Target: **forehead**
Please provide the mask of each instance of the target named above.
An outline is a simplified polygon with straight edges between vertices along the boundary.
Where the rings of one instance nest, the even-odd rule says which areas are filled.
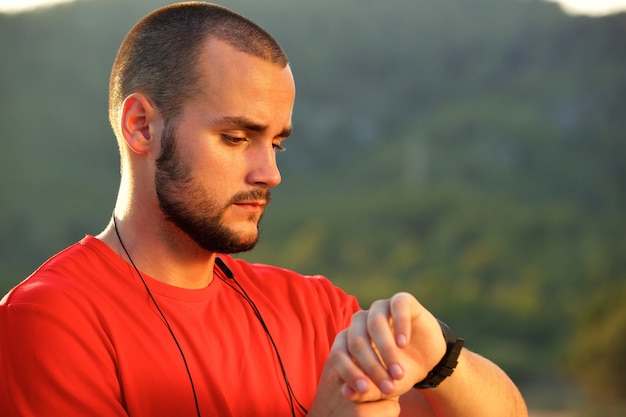
[[[295,87],[293,77],[289,66],[281,66],[246,53],[242,52],[225,42],[220,40],[207,40],[204,45],[197,63],[199,76],[197,95],[198,100],[211,107],[211,111],[218,111],[230,113],[244,113],[231,115],[247,115],[252,116],[253,113],[265,113],[288,112],[290,117],[295,97]]]

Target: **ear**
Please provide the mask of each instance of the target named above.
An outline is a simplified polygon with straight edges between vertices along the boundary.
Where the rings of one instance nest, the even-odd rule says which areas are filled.
[[[126,143],[131,150],[136,153],[141,154],[148,152],[156,146],[156,134],[161,131],[162,122],[162,118],[159,111],[148,97],[141,93],[133,93],[125,99],[122,107],[121,122],[121,131]]]

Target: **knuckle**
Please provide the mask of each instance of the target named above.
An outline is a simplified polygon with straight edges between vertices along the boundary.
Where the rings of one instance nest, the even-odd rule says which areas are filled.
[[[353,314],[351,318],[351,325],[356,325],[362,322],[367,319],[368,315],[368,311],[362,310],[364,311],[359,311]]]
[[[382,305],[386,302],[386,300],[380,299],[373,301],[372,304],[372,308],[376,307],[380,307]]]
[[[370,340],[365,338],[366,337],[358,336],[354,336],[348,340],[348,349],[352,352],[358,352],[362,351],[371,347],[371,343]]]
[[[347,332],[345,329],[341,331],[336,335],[331,348],[331,352],[342,349],[342,347],[346,346],[347,338]]]
[[[339,362],[344,354],[341,352],[335,349],[331,349],[328,356],[327,361],[332,362],[330,363],[335,363]]]
[[[368,329],[370,332],[374,332],[378,333],[385,330],[389,327],[389,318],[381,314],[377,315],[373,315],[369,317],[368,322]]]
[[[398,293],[392,297],[391,302],[392,306],[397,306],[395,305],[401,304],[410,303],[412,298],[414,298],[410,293],[406,292],[401,292],[399,293]]]

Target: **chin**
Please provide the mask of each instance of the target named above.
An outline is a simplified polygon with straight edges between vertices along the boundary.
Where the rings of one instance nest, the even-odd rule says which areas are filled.
[[[231,231],[230,235],[231,247],[242,248],[236,252],[246,252],[251,250],[255,247],[259,240],[259,232],[255,226],[253,231],[246,228],[246,230],[237,230]]]

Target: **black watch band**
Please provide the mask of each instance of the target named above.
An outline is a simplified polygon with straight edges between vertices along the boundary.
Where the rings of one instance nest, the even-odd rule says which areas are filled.
[[[418,389],[433,388],[437,387],[440,383],[453,373],[458,362],[458,358],[461,352],[465,340],[461,338],[455,338],[451,330],[446,324],[439,320],[438,321],[447,345],[446,351],[443,357],[427,375],[423,380],[415,384],[414,387]]]

